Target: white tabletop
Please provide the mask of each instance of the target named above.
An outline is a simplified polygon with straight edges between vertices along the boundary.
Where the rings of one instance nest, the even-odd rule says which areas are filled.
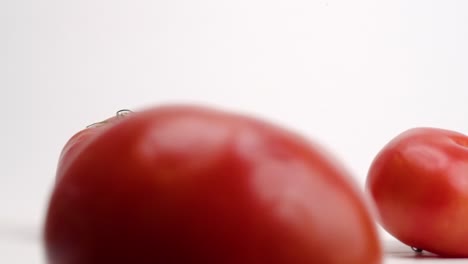
[[[33,228],[0,228],[0,263],[17,264],[43,264],[45,263],[39,232]],[[408,247],[394,239],[387,238],[384,242],[385,254],[385,259],[383,264],[405,264],[418,263],[422,264],[437,263],[468,263],[468,259],[444,259],[428,253],[416,254]]]

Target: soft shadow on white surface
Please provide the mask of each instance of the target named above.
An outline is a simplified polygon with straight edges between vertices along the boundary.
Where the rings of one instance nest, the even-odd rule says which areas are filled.
[[[11,264],[41,264],[45,263],[42,249],[40,241],[40,231],[36,228],[32,226],[18,225],[4,223],[0,223],[0,263]]]
[[[17,264],[45,264],[44,253],[40,238],[40,230],[32,226],[8,224],[2,223],[0,226],[0,263]],[[433,254],[427,252],[417,253],[413,252],[410,247],[405,245],[393,238],[386,238],[384,241],[385,258],[383,264],[401,264],[424,263],[428,264],[433,263],[468,263],[468,259],[453,259],[441,258]]]
[[[468,263],[468,258],[465,259],[461,258],[442,258],[434,254],[424,251],[421,253],[417,253],[413,251],[410,247],[394,239],[387,239],[384,243],[385,256],[385,260],[384,264],[400,264],[423,263]]]

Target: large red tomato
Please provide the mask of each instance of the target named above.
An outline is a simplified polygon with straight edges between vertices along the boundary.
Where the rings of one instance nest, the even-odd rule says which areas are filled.
[[[382,225],[388,232],[407,245],[444,256],[454,257],[459,256],[468,257],[468,202],[468,137],[459,133],[442,129],[428,128],[417,128],[406,131],[395,138],[382,149],[373,162],[369,171],[367,182],[367,188],[377,207]]]
[[[117,111],[116,115],[100,122],[95,123],[88,126],[71,137],[65,145],[62,150],[60,154],[59,163],[57,167],[57,175],[62,175],[64,170],[66,170],[73,159],[79,154],[86,144],[90,142],[92,137],[97,134],[100,130],[126,116],[132,112],[126,109],[124,109]]]
[[[64,169],[58,169],[57,181],[48,208],[45,229],[45,242],[48,264],[155,263],[174,264],[201,263],[234,264],[298,264],[308,263],[331,264],[375,264],[381,262],[381,249],[375,226],[361,194],[352,182],[347,172],[319,148],[294,134],[272,125],[252,118],[207,108],[191,106],[164,106],[137,112],[115,122],[109,122],[96,130]]]

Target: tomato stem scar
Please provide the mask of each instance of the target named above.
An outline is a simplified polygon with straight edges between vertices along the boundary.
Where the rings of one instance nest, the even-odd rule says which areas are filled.
[[[126,109],[121,109],[123,110],[118,110],[115,115],[116,118],[121,118],[126,116],[132,113],[133,113],[133,111]],[[105,124],[110,120],[108,119],[105,120],[91,124],[85,127],[88,128],[100,126]]]
[[[116,112],[116,117],[123,117],[132,113],[134,112],[132,111],[127,109],[123,109]]]

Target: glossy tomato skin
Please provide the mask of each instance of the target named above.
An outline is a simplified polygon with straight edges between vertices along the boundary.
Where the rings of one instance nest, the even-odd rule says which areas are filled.
[[[468,257],[468,202],[468,139],[465,135],[447,130],[432,128],[416,128],[404,132],[395,138],[382,149],[373,162],[369,171],[367,182],[367,189],[375,203],[380,216],[381,225],[391,234],[408,245],[447,257]]]
[[[59,170],[58,181],[51,197],[45,225],[45,245],[49,264],[146,263],[185,264],[189,263],[246,264],[290,264],[309,263],[332,264],[372,264],[381,263],[381,248],[373,221],[361,194],[345,171],[318,147],[291,133],[267,123],[248,117],[206,108],[190,106],[166,106],[144,110],[99,131],[72,161],[67,170]]]
[[[68,169],[69,164],[79,155],[81,151],[88,143],[92,141],[92,137],[96,135],[99,131],[105,127],[115,123],[126,116],[132,113],[132,111],[125,109],[118,111],[115,116],[111,117],[99,122],[89,125],[84,129],[75,134],[67,141],[60,154],[56,175],[62,175],[64,170]]]
[[[79,155],[81,151],[84,147],[91,139],[101,128],[87,128],[80,131],[71,137],[67,142],[61,151],[57,168],[57,176],[63,174],[63,170],[67,169],[73,159]]]

